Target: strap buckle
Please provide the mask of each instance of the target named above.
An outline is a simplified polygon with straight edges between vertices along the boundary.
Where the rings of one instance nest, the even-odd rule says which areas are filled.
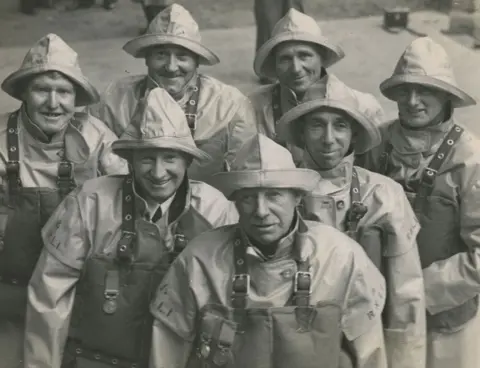
[[[7,175],[18,174],[20,168],[19,161],[7,161],[6,166],[6,171]]]
[[[58,167],[58,177],[62,179],[70,179],[73,177],[73,173],[72,166],[71,162],[67,161],[61,161]]]
[[[191,131],[195,131],[197,127],[197,114],[195,113],[185,113],[185,116],[187,120],[188,125]]]
[[[248,274],[235,274],[233,277],[233,281],[232,288],[234,296],[245,296],[249,294],[250,288],[250,275]]]
[[[308,271],[298,271],[295,273],[294,280],[294,293],[296,293],[300,291],[307,292],[309,296],[310,295],[312,291],[312,273]]]
[[[435,182],[435,179],[438,173],[438,171],[429,167],[428,166],[425,170],[424,176],[422,182],[422,184],[429,187],[433,187]]]

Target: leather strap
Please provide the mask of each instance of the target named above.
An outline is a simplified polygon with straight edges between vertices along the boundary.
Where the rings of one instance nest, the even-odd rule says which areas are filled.
[[[275,84],[272,90],[272,107],[274,123],[274,129],[276,133],[277,131],[277,125],[279,121],[282,116],[281,103],[281,88],[279,83]],[[274,138],[275,142],[285,147],[286,147],[286,142],[280,140],[276,137]]]
[[[347,215],[347,222],[346,227],[347,233],[352,239],[356,240],[357,227],[359,222],[363,217],[366,213],[368,209],[361,201],[360,185],[357,172],[355,168],[352,168],[352,179],[351,183],[350,192],[351,205]]]
[[[422,211],[425,202],[433,190],[435,180],[439,170],[453,147],[463,133],[464,129],[455,124],[444,139],[442,143],[427,167],[424,171],[418,187],[414,203],[414,210],[418,213]]]
[[[135,229],[135,221],[134,214],[135,206],[133,184],[133,176],[129,174],[124,177],[122,191],[122,223],[121,227],[122,231],[122,235],[117,245],[117,259],[121,264],[130,263],[133,261],[134,253],[134,239],[136,234]]]
[[[195,131],[197,127],[197,114],[199,97],[201,85],[201,81],[198,75],[196,85],[193,90],[193,92],[188,102],[187,102],[185,114],[189,128],[193,137]]]

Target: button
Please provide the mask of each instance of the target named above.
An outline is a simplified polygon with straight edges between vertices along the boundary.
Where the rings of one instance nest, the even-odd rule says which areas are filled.
[[[343,210],[345,207],[345,202],[342,200],[341,200],[337,202],[336,206],[338,210]]]
[[[288,269],[281,272],[281,276],[286,279],[291,279],[293,276],[293,271],[294,270]]]

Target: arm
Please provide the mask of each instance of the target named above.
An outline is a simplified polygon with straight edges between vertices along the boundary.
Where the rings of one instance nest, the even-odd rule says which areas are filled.
[[[154,321],[152,331],[152,345],[150,359],[150,368],[185,368],[189,358],[195,334],[195,326],[197,311],[197,304],[194,293],[190,286],[189,276],[187,272],[181,255],[172,265],[169,271],[160,285],[157,290],[155,298],[151,306],[151,311],[154,317]]]
[[[345,337],[349,341],[351,349],[351,353],[356,364],[355,368],[387,368],[386,352],[382,324],[381,313],[385,303],[385,281],[378,269],[370,260],[361,247],[356,246],[353,259],[351,263],[351,268],[348,288],[344,305],[344,315],[342,319],[342,327]]]
[[[420,228],[419,224],[402,188],[398,185],[398,190],[393,193],[390,203],[394,205],[391,210],[385,225],[384,251],[384,274],[387,286],[387,302],[384,311],[384,330],[388,364],[389,368],[408,368],[413,367],[418,368],[425,367],[426,353],[426,321],[424,287],[422,270],[416,242],[416,237]]]
[[[73,305],[75,292],[75,284],[80,276],[83,263],[88,250],[86,234],[76,197],[69,195],[56,210],[43,229],[42,234],[45,246],[34,271],[28,289],[28,303],[27,307],[24,354],[25,367],[46,368],[60,368],[64,347],[68,334],[70,317]]]
[[[96,104],[89,106],[84,110],[101,121],[111,130],[118,136],[123,132],[116,132],[115,129],[116,124],[115,123],[115,117],[110,108],[106,100],[109,87],[101,97],[101,101]]]
[[[460,235],[462,239],[469,248],[468,252],[459,253],[447,259],[435,262],[423,270],[426,294],[427,309],[433,315],[456,307],[477,296],[480,292],[480,212],[479,208],[480,198],[480,164],[475,163],[474,165],[466,165],[464,170],[469,174],[467,184],[460,190],[459,197]]]

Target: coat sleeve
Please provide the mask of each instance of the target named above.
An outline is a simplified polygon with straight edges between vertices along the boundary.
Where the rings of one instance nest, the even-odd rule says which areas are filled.
[[[46,368],[60,368],[64,347],[68,334],[70,317],[75,295],[75,286],[80,276],[84,260],[88,250],[84,226],[76,199],[73,195],[69,195],[56,210],[43,229],[42,234],[45,246],[34,271],[28,287],[28,303],[27,308],[24,353],[25,367]]]
[[[400,185],[388,202],[392,205],[384,225],[384,259],[383,270],[386,281],[387,299],[386,306],[383,312],[385,342],[387,351],[388,367],[395,368],[425,367],[426,351],[426,324],[424,286],[422,270],[416,240],[420,227],[417,219]]]
[[[108,128],[118,136],[122,133],[114,129],[117,125],[115,119],[116,119],[108,103],[109,98],[109,92],[111,88],[110,85],[102,95],[100,102],[94,104],[87,107],[85,111],[91,115],[102,121]]]
[[[150,368],[162,368],[171,367],[182,368],[186,366],[192,347],[192,343],[195,336],[195,324],[197,313],[197,304],[194,292],[190,284],[190,279],[181,255],[172,265],[169,271],[156,291],[156,295],[151,305],[151,312],[154,317],[154,321],[152,331],[152,345],[150,359]]]
[[[464,169],[468,176],[467,184],[461,190],[459,194],[460,206],[460,235],[470,251],[456,254],[450,258],[433,263],[423,270],[425,286],[427,309],[433,315],[456,307],[477,296],[480,292],[480,172],[480,160],[477,154],[475,163],[468,165]]]
[[[370,260],[366,254],[360,246],[356,245],[350,273],[350,278],[348,282],[348,289],[344,306],[344,315],[342,319],[342,328],[345,336],[350,343],[353,356],[356,363],[356,368],[387,368],[387,362],[381,314],[385,304],[385,280],[377,268]]]

